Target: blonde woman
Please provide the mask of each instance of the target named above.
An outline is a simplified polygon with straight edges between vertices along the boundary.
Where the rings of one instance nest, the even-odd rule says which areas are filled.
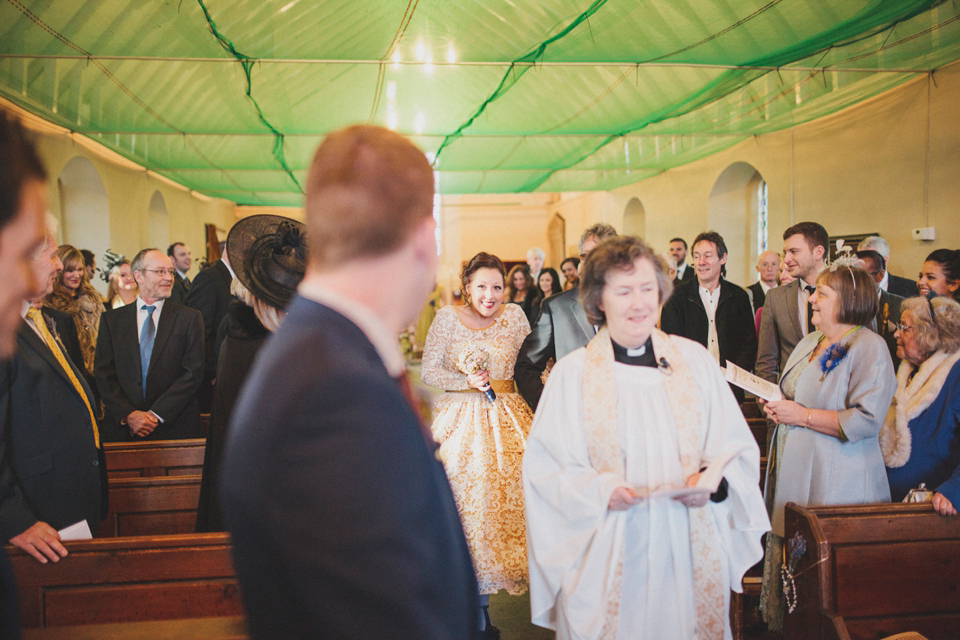
[[[70,245],[61,245],[55,253],[63,265],[63,269],[54,283],[53,292],[45,298],[44,305],[67,312],[73,317],[83,357],[83,365],[87,372],[92,374],[100,316],[104,309],[100,294],[88,283],[83,256],[79,250]]]

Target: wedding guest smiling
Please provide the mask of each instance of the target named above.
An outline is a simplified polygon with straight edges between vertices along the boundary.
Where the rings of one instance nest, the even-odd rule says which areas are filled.
[[[915,296],[904,301],[896,334],[899,355],[902,360],[897,377],[897,390],[887,415],[880,437],[893,501],[902,500],[910,490],[923,483],[934,492],[933,506],[942,515],[956,515],[960,500],[960,303],[945,297],[936,297],[929,300]]]
[[[455,496],[477,575],[481,597],[483,638],[499,638],[499,632],[490,622],[487,608],[490,595],[502,589],[513,595],[526,592],[528,581],[521,470],[524,443],[534,416],[516,389],[512,378],[517,354],[531,327],[519,306],[504,303],[504,266],[497,256],[480,252],[469,261],[460,275],[464,306],[447,306],[438,311],[427,337],[422,360],[422,379],[426,384],[446,390],[434,401],[432,431]],[[473,370],[464,365],[469,359],[486,366]],[[495,401],[480,392],[488,388],[495,392]]]
[[[876,285],[869,273],[850,260],[838,260],[817,277],[815,291],[810,297],[814,330],[799,342],[785,364],[779,385],[785,399],[766,403],[764,411],[777,425],[772,438],[765,494],[773,530],[768,535],[761,604],[765,620],[774,631],[782,628],[784,601],[780,571],[784,529],[784,507],[789,502],[805,505],[861,504],[890,501],[890,491],[877,436],[897,385],[885,340],[865,327],[877,315],[878,297]]]

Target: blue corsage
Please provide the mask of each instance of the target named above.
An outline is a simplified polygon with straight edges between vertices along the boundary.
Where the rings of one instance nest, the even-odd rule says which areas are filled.
[[[839,342],[833,344],[825,350],[819,359],[820,367],[824,377],[840,364],[846,356],[848,352],[848,346]]]

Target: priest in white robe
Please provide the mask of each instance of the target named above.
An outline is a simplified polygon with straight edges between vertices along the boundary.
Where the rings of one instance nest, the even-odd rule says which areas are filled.
[[[717,364],[703,347],[689,340],[664,334],[655,328],[659,308],[673,288],[658,257],[638,238],[620,237],[606,241],[590,253],[581,282],[581,295],[590,321],[603,327],[589,345],[560,360],[549,377],[527,444],[523,463],[533,623],[556,630],[558,640],[650,638],[705,639],[732,638],[728,615],[730,590],[740,591],[743,574],[764,556],[759,538],[770,527],[759,486],[759,449]],[[719,489],[675,498],[651,494],[696,485],[703,468],[731,453]]]

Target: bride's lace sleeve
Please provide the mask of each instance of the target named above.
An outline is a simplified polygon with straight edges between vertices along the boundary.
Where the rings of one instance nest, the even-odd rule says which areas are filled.
[[[428,332],[424,348],[421,367],[421,377],[423,382],[428,385],[445,390],[464,390],[469,388],[466,381],[466,375],[455,368],[452,357],[448,353],[455,338],[455,332],[457,320],[454,306],[447,306],[438,311]]]

